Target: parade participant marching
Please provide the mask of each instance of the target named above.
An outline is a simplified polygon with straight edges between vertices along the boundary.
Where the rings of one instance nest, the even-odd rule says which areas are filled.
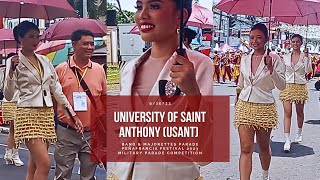
[[[226,78],[227,74],[228,75],[228,79],[230,82],[232,77],[231,74],[231,66],[230,68],[231,60],[230,53],[228,50],[225,54],[225,55],[222,59],[222,64],[221,69],[223,82],[225,82]]]
[[[283,103],[284,113],[284,135],[285,137],[284,152],[289,152],[291,147],[290,133],[292,112],[292,104],[294,103],[296,106],[297,119],[298,129],[294,142],[299,143],[302,141],[302,130],[304,119],[304,105],[308,98],[307,81],[305,75],[312,70],[311,60],[306,49],[304,53],[300,51],[303,40],[302,36],[298,34],[294,34],[291,38],[291,43],[293,50],[292,52],[284,56],[284,61],[286,68],[285,76],[286,78],[286,88],[280,94],[280,99]]]
[[[179,33],[181,16],[180,15],[180,10],[184,12],[183,25],[187,22],[192,10],[192,0],[183,0],[183,6],[179,5],[181,0],[163,0],[159,1],[141,0],[137,0],[135,19],[140,31],[141,36],[144,41],[152,42],[152,48],[138,58],[130,61],[124,68],[121,74],[121,87],[120,96],[133,96],[137,97],[150,96],[160,96],[159,87],[160,89],[159,81],[164,79],[175,83],[187,97],[192,96],[200,97],[213,95],[213,91],[212,62],[208,57],[198,52],[186,49],[186,56],[177,55],[176,51],[179,46]],[[107,179],[110,180],[135,180],[148,179],[159,180],[163,179],[170,180],[192,180],[201,179],[199,165],[197,162],[116,162],[112,172]],[[198,105],[188,103],[191,109],[199,109]]]
[[[214,65],[213,70],[213,77],[215,81],[216,79],[219,84],[220,82],[220,58],[217,51],[214,51],[213,62],[213,67]]]
[[[39,30],[36,25],[25,20],[13,29],[15,40],[21,45],[22,49],[17,56],[10,58],[12,64],[9,71],[9,75],[5,82],[5,97],[8,101],[12,101],[17,90],[19,93],[19,97],[17,101],[17,109],[14,127],[14,138],[17,147],[22,143],[25,143],[29,150],[30,154],[26,180],[47,180],[50,167],[50,158],[48,154],[48,148],[49,144],[55,142],[56,138],[54,124],[54,114],[53,105],[51,93],[59,104],[69,109],[71,113],[76,121],[72,126],[76,127],[81,133],[82,129],[82,125],[81,122],[72,109],[67,99],[63,93],[58,78],[52,65],[47,57],[33,53],[38,48],[39,38]]]
[[[19,97],[19,95],[18,91],[16,91],[11,101],[7,101],[4,97],[2,104],[2,111],[4,123],[10,123],[8,139],[7,140],[7,147],[5,152],[4,159],[6,162],[6,164],[13,164],[16,166],[23,166],[24,164],[20,159],[19,154],[14,141],[14,122],[16,114],[16,103]],[[15,53],[11,53],[7,56],[6,65],[6,69],[3,81],[8,76],[11,65],[11,61],[9,58],[16,55]]]
[[[87,30],[80,29],[73,32],[71,36],[72,45],[74,49],[74,55],[66,62],[59,64],[56,68],[57,75],[62,86],[62,90],[75,110],[77,115],[81,120],[83,126],[84,132],[82,137],[71,125],[73,122],[64,115],[64,109],[60,107],[57,108],[59,121],[57,129],[57,140],[55,147],[54,157],[56,162],[55,179],[58,180],[70,179],[71,178],[76,156],[78,156],[80,163],[80,179],[85,180],[89,180],[94,179],[97,163],[89,159],[92,153],[90,147],[87,142],[90,142],[91,137],[90,134],[93,134],[93,123],[94,123],[92,114],[99,114],[97,107],[99,107],[100,102],[98,102],[99,97],[106,95],[107,91],[107,83],[104,68],[100,65],[90,60],[94,50],[94,36],[92,32]],[[82,98],[80,102],[75,98]]]
[[[241,180],[249,180],[252,172],[252,156],[254,148],[254,140],[255,134],[259,149],[259,153],[262,169],[262,180],[269,180],[269,172],[268,172],[271,160],[271,151],[269,143],[272,129],[276,127],[278,123],[277,111],[274,98],[271,91],[276,87],[280,90],[285,89],[285,67],[282,61],[278,55],[267,52],[265,46],[268,40],[268,30],[264,24],[255,24],[250,31],[250,44],[254,51],[248,55],[243,56],[241,62],[239,83],[237,91],[239,101],[236,103],[234,125],[238,129],[240,140],[240,144],[241,152],[239,166]]]
[[[311,61],[312,69],[310,73],[309,71],[306,75],[306,77],[307,81],[308,81],[313,78],[315,74],[317,71],[318,63],[316,55],[315,55],[310,59],[312,59]]]
[[[233,60],[234,67],[233,74],[235,84],[238,85],[240,73],[240,65],[242,54],[241,56],[241,51],[239,52],[237,52],[234,59]]]

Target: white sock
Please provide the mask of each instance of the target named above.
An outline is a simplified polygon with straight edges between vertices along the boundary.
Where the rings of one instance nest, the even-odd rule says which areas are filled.
[[[269,173],[268,169],[267,171],[263,170],[262,169],[262,173],[263,177],[268,177]]]
[[[285,138],[286,140],[290,140],[290,133],[284,133]]]
[[[301,134],[302,132],[302,128],[298,128],[298,133],[296,134]]]

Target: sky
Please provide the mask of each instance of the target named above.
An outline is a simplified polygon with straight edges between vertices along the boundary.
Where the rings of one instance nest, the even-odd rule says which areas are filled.
[[[121,5],[124,10],[128,10],[134,12],[135,10],[134,5],[135,7],[136,0],[120,0]],[[213,0],[200,0],[200,5],[209,9],[211,9],[213,2]],[[216,2],[220,0],[214,0]],[[109,1],[112,2],[112,1],[113,0]]]

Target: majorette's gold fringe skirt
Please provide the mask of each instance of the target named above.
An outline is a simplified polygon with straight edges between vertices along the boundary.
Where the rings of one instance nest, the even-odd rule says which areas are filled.
[[[281,101],[283,102],[285,101],[289,101],[290,103],[301,104],[305,104],[308,99],[308,94],[307,85],[305,84],[286,84],[286,88],[282,91],[281,91],[279,96]]]
[[[119,180],[119,179],[115,174],[111,173],[107,176],[107,180]],[[196,180],[204,180],[204,178],[200,176],[199,178],[195,179]],[[132,180],[132,173],[128,178],[127,180]]]
[[[16,111],[17,107],[16,106],[16,102],[2,102],[2,108],[3,122],[6,124],[10,122],[10,121],[14,121],[16,117]]]
[[[56,137],[54,125],[54,111],[52,107],[29,108],[19,108],[18,106],[17,110],[15,123],[14,128],[14,138],[16,142],[16,146],[18,146],[26,141],[34,139],[38,139],[45,143],[52,143],[56,141]]]
[[[263,103],[253,103],[240,100],[236,103],[235,115],[234,120],[234,125],[237,129],[240,125],[244,125],[247,128],[252,128],[256,130],[260,130],[261,128],[267,131],[270,129],[274,129],[277,127],[278,121],[278,116],[275,103],[269,103],[271,104]]]

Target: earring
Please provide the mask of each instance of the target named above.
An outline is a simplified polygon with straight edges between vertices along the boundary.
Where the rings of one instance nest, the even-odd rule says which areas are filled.
[[[180,28],[177,29],[177,34],[180,34]]]

